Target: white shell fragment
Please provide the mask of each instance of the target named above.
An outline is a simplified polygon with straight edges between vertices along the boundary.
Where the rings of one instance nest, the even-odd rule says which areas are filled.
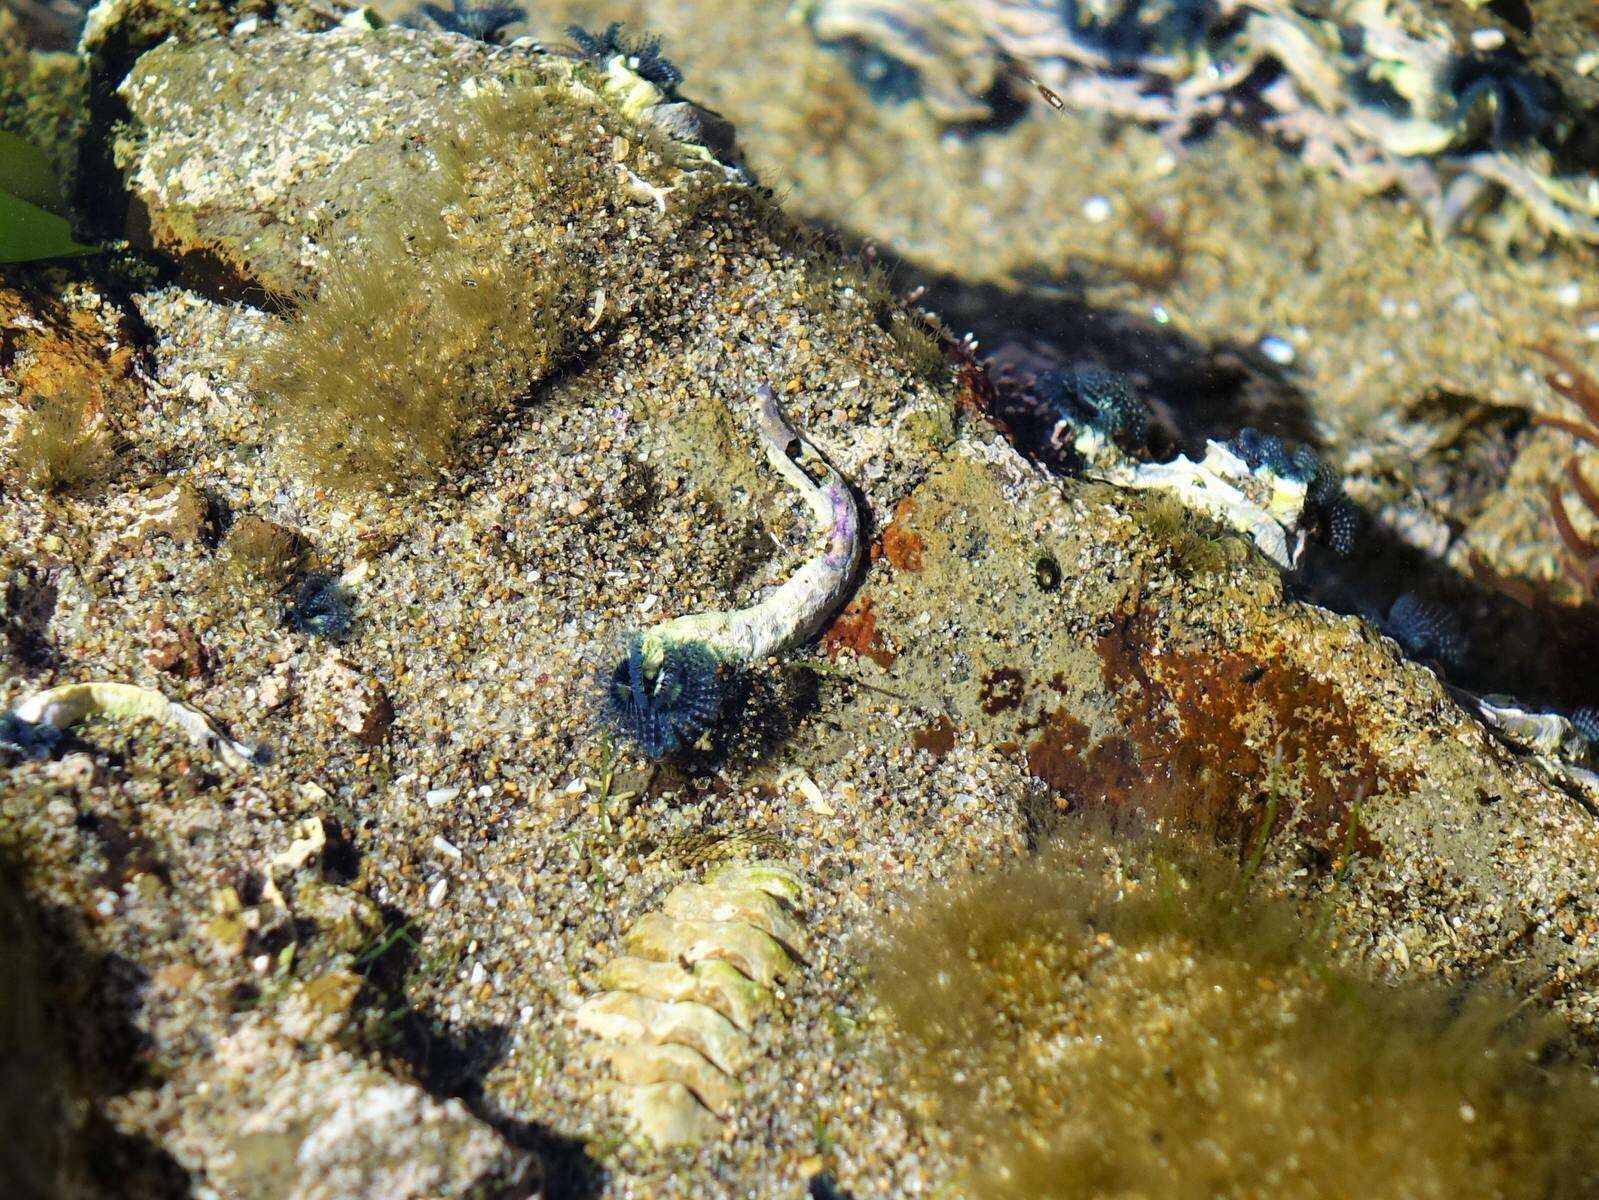
[[[771,984],[794,968],[804,946],[800,918],[794,907],[804,892],[798,875],[778,863],[759,863],[713,870],[702,883],[684,883],[666,895],[660,911],[644,916],[622,941],[627,952],[607,963],[598,974],[603,991],[589,998],[576,1011],[577,1026],[602,1040],[615,1085],[614,1102],[636,1135],[658,1146],[695,1144],[713,1137],[734,1110],[742,1091],[737,1077],[755,1057],[749,1035],[755,1020],[775,1007]]]
[[[1299,525],[1308,495],[1305,483],[1283,477],[1264,467],[1253,470],[1226,444],[1208,440],[1204,457],[1197,463],[1183,455],[1165,463],[1139,463],[1124,454],[1099,432],[1084,426],[1071,443],[1087,461],[1086,475],[1121,487],[1169,492],[1187,506],[1206,512],[1247,535],[1279,568],[1292,569],[1302,551],[1305,539]]]
[[[1568,718],[1558,713],[1541,713],[1523,709],[1508,697],[1497,695],[1478,697],[1466,695],[1485,722],[1508,742],[1532,752],[1539,763],[1556,775],[1586,790],[1590,796],[1599,798],[1599,774],[1584,764],[1589,761],[1596,747],[1582,735]]]
[[[1568,719],[1557,713],[1541,713],[1520,708],[1509,697],[1497,695],[1475,698],[1475,706],[1489,724],[1516,744],[1540,754],[1565,758],[1580,758],[1586,755],[1589,744]]]
[[[26,698],[13,711],[18,718],[33,724],[48,725],[61,730],[69,729],[88,717],[97,715],[119,718],[151,717],[184,732],[193,744],[210,752],[220,763],[233,770],[243,770],[260,762],[260,752],[229,737],[215,721],[191,706],[144,687],[109,681],[93,681],[56,687]]]

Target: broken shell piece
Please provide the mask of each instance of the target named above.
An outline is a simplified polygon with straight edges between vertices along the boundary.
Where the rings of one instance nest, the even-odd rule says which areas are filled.
[[[238,771],[263,762],[262,752],[230,738],[215,721],[190,705],[170,699],[154,689],[103,680],[55,687],[27,698],[15,708],[14,715],[24,722],[66,730],[92,715],[120,718],[150,717],[184,732],[192,743],[211,752],[223,765]]]
[[[665,647],[671,642],[699,642],[728,663],[758,663],[813,638],[826,626],[851,589],[862,552],[861,513],[845,478],[786,421],[769,384],[757,389],[756,427],[769,463],[806,500],[823,545],[784,582],[748,608],[687,614],[660,623],[642,631],[646,660],[652,671],[660,666]],[[823,480],[818,484],[793,456],[797,454]]]
[[[630,1123],[658,1146],[677,1146],[698,1144],[715,1136],[719,1126],[717,1120],[683,1084],[672,1082],[663,1082],[643,1086],[620,1089],[619,1106]]]
[[[778,941],[764,931],[745,923],[676,919],[655,912],[642,918],[625,939],[624,945],[630,952],[664,961],[720,958],[730,962],[757,983],[769,986],[793,966],[793,960]]]
[[[1557,713],[1539,713],[1520,708],[1510,698],[1498,695],[1478,697],[1465,693],[1456,693],[1466,697],[1489,726],[1509,743],[1533,752],[1539,763],[1567,782],[1585,790],[1591,798],[1599,798],[1599,774],[1584,764],[1590,761],[1596,748],[1567,717]]]
[[[338,654],[329,654],[318,666],[311,678],[316,701],[326,707],[337,725],[364,743],[374,745],[382,742],[394,717],[392,705],[381,683],[363,675]]]
[[[578,1026],[606,1041],[618,1105],[636,1134],[661,1146],[706,1139],[717,1130],[715,1116],[729,1117],[742,1091],[735,1077],[755,1057],[749,1035],[755,1020],[776,1006],[770,984],[793,969],[796,961],[784,942],[798,954],[804,941],[800,919],[790,904],[804,892],[800,878],[781,864],[759,863],[713,870],[702,882],[681,884],[666,896],[662,911],[645,915],[622,940],[627,953],[610,961],[598,973],[603,992],[586,1000],[575,1013]]]
[[[1247,535],[1279,568],[1292,569],[1302,551],[1305,539],[1299,524],[1306,506],[1307,488],[1302,481],[1282,477],[1268,468],[1253,469],[1223,442],[1207,441],[1205,457],[1196,462],[1183,455],[1165,463],[1139,463],[1124,454],[1099,431],[1084,426],[1071,443],[1084,458],[1088,476],[1122,487],[1167,492],[1187,506],[1209,514]]]
[[[730,1076],[747,1066],[752,1055],[747,1041],[727,1018],[706,1005],[695,1002],[660,1001],[624,992],[606,992],[587,1000],[577,1011],[578,1026],[605,1039],[674,1043],[694,1048]]]
[[[180,544],[192,544],[201,538],[209,526],[209,505],[204,495],[189,483],[165,481],[137,499],[137,517],[124,535],[124,540],[135,541],[146,537],[165,536]]]
[[[1581,761],[1589,755],[1590,743],[1577,730],[1569,719],[1559,713],[1541,713],[1523,709],[1508,697],[1496,695],[1473,698],[1475,706],[1488,724],[1514,743],[1537,753],[1570,761]]]

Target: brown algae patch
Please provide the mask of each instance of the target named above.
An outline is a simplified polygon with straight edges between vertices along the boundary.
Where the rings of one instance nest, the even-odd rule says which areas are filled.
[[[575,213],[592,220],[615,198],[590,187],[558,186],[568,178],[555,168],[561,156],[597,154],[599,134],[577,118],[577,106],[554,87],[529,87],[469,104],[458,123],[430,131],[436,165],[403,201],[415,215],[374,233],[340,260],[292,319],[278,326],[249,364],[257,389],[272,408],[295,463],[321,481],[345,490],[406,489],[437,477],[456,462],[465,444],[568,356],[582,330],[581,313],[590,303],[591,274],[569,238],[535,226],[533,242],[508,255],[480,243],[484,232],[470,224],[452,230],[451,213],[467,205],[483,173],[514,159],[531,201],[541,211]]]

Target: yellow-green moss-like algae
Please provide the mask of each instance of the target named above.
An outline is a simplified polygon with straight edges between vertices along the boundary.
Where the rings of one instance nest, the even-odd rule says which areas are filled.
[[[1371,1196],[1421,1198],[1590,1196],[1599,1178],[1599,1089],[1585,1071],[1546,1064],[1553,1031],[1488,985],[1468,992],[1421,984],[1385,985],[1337,964],[1318,948],[1297,906],[1241,897],[1239,868],[1196,849],[1153,846],[1121,851],[1093,838],[1073,839],[1024,862],[920,898],[885,934],[871,973],[888,1018],[901,1081],[943,1132],[963,1170],[958,1193],[981,1200],[1111,1197],[1306,1199]]]
[[[250,364],[254,386],[276,415],[289,456],[319,481],[342,491],[402,491],[433,480],[456,463],[464,447],[569,355],[584,326],[592,279],[582,249],[554,217],[605,198],[589,185],[571,186],[574,171],[561,157],[593,152],[574,143],[587,134],[573,113],[574,99],[557,87],[532,87],[480,98],[426,135],[436,162],[417,177],[412,194],[387,198],[394,215],[361,245],[343,253],[312,295],[301,298],[295,315],[278,326]],[[473,203],[488,172],[512,174],[523,191],[520,229],[476,218]]]
[[[85,385],[72,383],[49,394],[40,393],[27,397],[15,421],[12,444],[12,468],[20,482],[37,490],[54,493],[85,490],[107,478],[116,463],[116,440],[101,411],[94,393]]]

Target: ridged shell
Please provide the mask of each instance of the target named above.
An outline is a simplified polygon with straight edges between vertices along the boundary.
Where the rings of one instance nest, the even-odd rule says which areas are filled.
[[[755,1021],[775,1007],[774,983],[793,970],[806,947],[798,910],[804,891],[800,878],[783,864],[765,862],[718,867],[701,881],[681,884],[664,897],[660,910],[643,916],[623,938],[624,953],[602,966],[597,979],[604,990],[585,1001],[575,1013],[578,1027],[602,1040],[614,1080],[614,1101],[635,1134],[659,1146],[694,1144],[713,1137],[741,1097],[738,1075],[749,1066],[754,1054],[750,1036]]]

